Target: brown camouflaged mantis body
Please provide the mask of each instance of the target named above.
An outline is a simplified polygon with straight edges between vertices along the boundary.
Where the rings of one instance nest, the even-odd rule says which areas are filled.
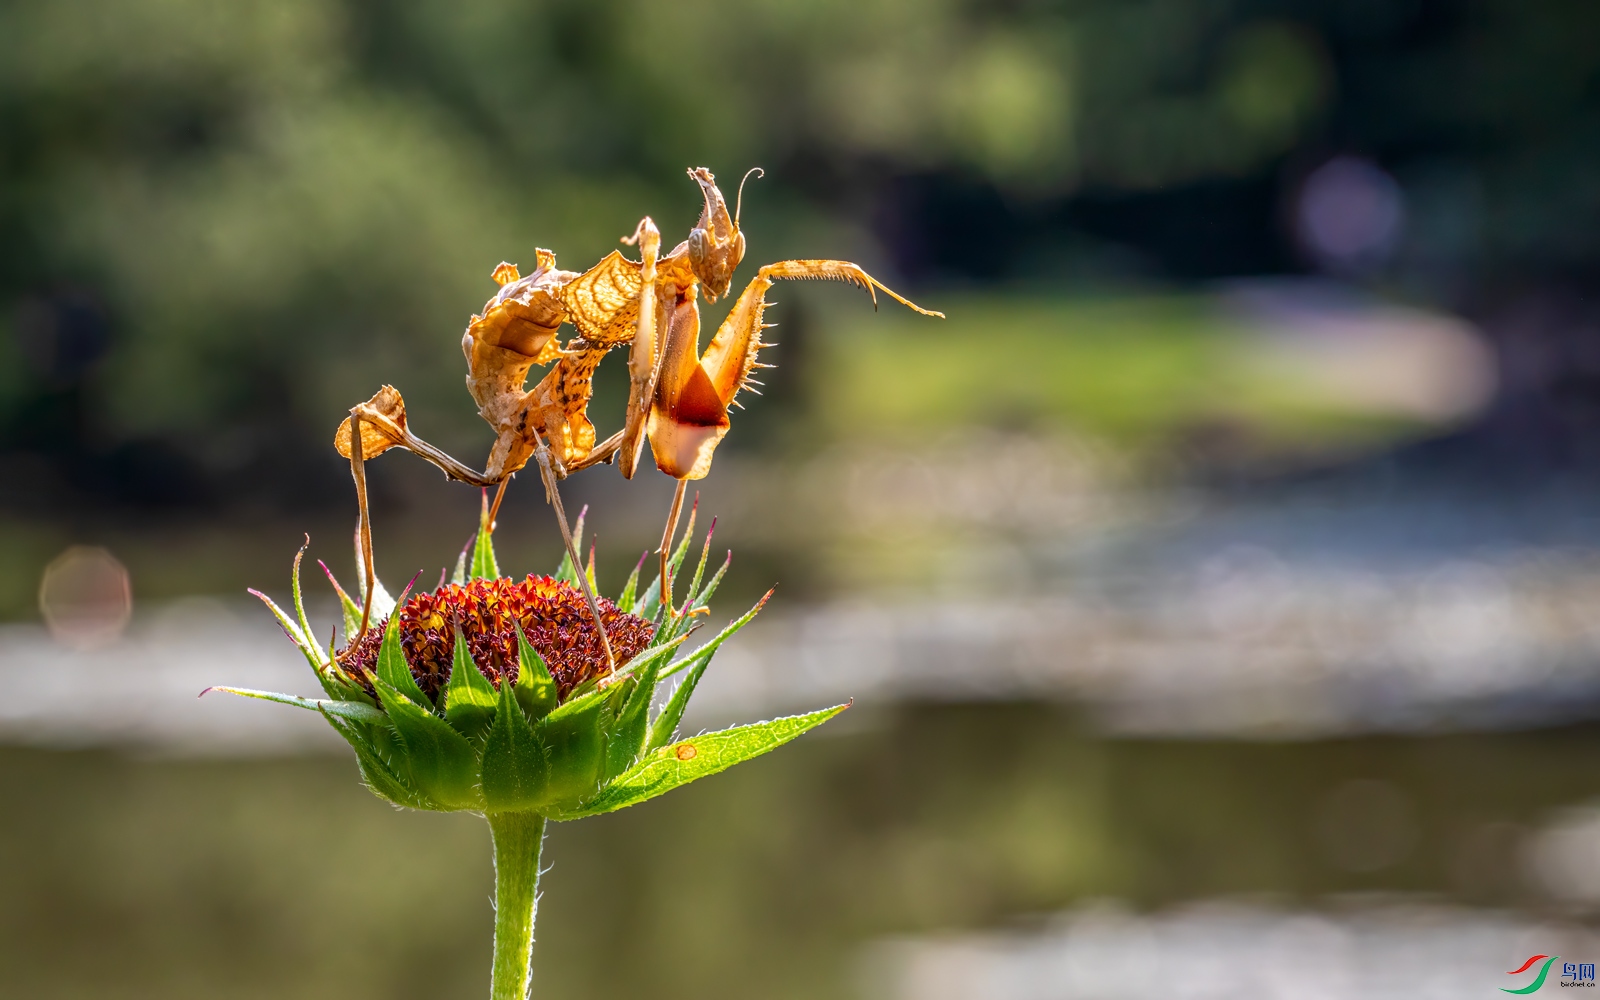
[[[704,196],[703,212],[688,238],[662,257],[660,232],[648,216],[624,242],[641,248],[637,263],[614,251],[583,274],[557,269],[553,252],[539,248],[534,271],[524,277],[513,264],[503,263],[492,272],[501,289],[469,323],[461,341],[468,364],[467,386],[497,438],[481,474],[412,434],[407,424],[403,397],[390,385],[354,408],[335,434],[335,446],[351,463],[358,490],[368,586],[373,576],[363,462],[393,447],[405,448],[436,465],[452,478],[478,486],[501,485],[535,457],[575,566],[579,564],[555,482],[580,469],[615,458],[625,479],[633,475],[646,436],[657,468],[679,481],[662,549],[663,598],[671,606],[666,550],[676,527],[685,481],[706,476],[716,447],[729,428],[728,410],[758,364],[766,292],[779,279],[835,279],[859,285],[874,297],[878,289],[915,311],[935,317],[878,282],[854,263],[832,260],[789,260],[761,267],[700,357],[698,295],[712,302],[727,294],[746,242],[709,169],[688,170]],[[594,371],[608,351],[629,343],[629,401],[624,428],[600,444],[587,414]],[[531,367],[555,362],[531,391],[523,388]],[[556,336],[564,323],[578,334],[562,347]],[[580,582],[598,623],[599,611],[580,572]]]
[[[728,292],[732,274],[744,256],[745,240],[709,170],[700,167],[688,172],[701,188],[705,207],[689,238],[661,257],[659,231],[647,216],[624,242],[640,246],[641,260],[635,262],[615,251],[583,274],[557,269],[553,252],[539,249],[534,271],[523,277],[513,264],[501,264],[492,275],[502,288],[468,324],[461,343],[468,363],[467,386],[497,438],[481,474],[420,439],[407,429],[403,398],[389,385],[351,412],[361,418],[362,453],[366,459],[398,445],[441,467],[449,477],[480,486],[495,485],[522,468],[545,443],[556,478],[616,457],[623,475],[631,479],[646,435],[658,468],[679,480],[704,478],[716,446],[729,428],[728,410],[757,367],[766,291],[779,279],[834,279],[858,284],[875,296],[878,289],[918,312],[935,316],[894,293],[851,262],[828,260],[790,260],[764,266],[747,286],[703,356],[699,355],[699,293],[712,303]],[[624,429],[596,446],[596,432],[586,413],[594,370],[607,351],[629,344],[630,396]],[[531,391],[523,388],[530,368],[556,362]],[[349,419],[334,439],[341,455],[351,458]],[[562,324],[571,324],[577,335],[562,346],[556,336]]]

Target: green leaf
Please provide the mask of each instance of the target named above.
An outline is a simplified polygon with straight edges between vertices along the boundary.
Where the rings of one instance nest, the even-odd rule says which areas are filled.
[[[496,715],[485,742],[482,764],[482,790],[487,808],[495,811],[532,809],[543,804],[549,789],[550,764],[541,741],[518,705],[509,684],[502,681]]]
[[[402,695],[380,677],[374,682],[384,708],[404,750],[402,761],[405,773],[422,793],[451,809],[482,808],[482,797],[477,786],[479,767],[477,756],[468,740],[444,721]]]
[[[558,807],[572,807],[595,794],[600,787],[605,760],[606,735],[614,716],[610,690],[596,690],[586,695],[568,700],[539,722],[535,730],[546,751],[550,768],[547,801]]]
[[[483,503],[479,529],[474,546],[470,570],[470,579],[495,579],[499,577],[498,565],[492,542],[492,526],[489,522],[488,492],[485,488],[483,495]]]
[[[361,726],[342,721],[325,713],[326,720],[349,743],[356,754],[364,781],[375,795],[401,806],[432,811],[448,811],[446,807],[430,798],[407,783],[385,760],[378,747],[361,732]]]
[[[399,636],[399,615],[391,615],[386,625],[376,665],[376,675],[393,689],[417,705],[432,708],[433,704],[417,684],[405,659]]]
[[[557,684],[542,657],[527,639],[519,623],[514,622],[519,652],[519,669],[514,692],[516,700],[531,719],[537,720],[547,715],[557,707],[559,701]],[[506,686],[502,680],[502,689]]]
[[[553,579],[566,582],[575,587],[580,587],[577,571],[572,562],[571,552],[563,553],[561,562],[555,574]],[[587,510],[586,504],[581,510],[573,526],[572,537],[572,550],[581,552],[583,532]]]
[[[202,696],[211,691],[219,691],[250,698],[274,702],[330,715],[356,722],[386,724],[388,719],[381,711],[365,703],[345,700],[311,699],[287,694],[226,686],[213,686],[201,692]]]
[[[479,739],[489,728],[495,715],[498,697],[493,685],[475,664],[462,635],[462,630],[458,627],[455,632],[455,646],[451,674],[445,689],[445,715],[447,722],[459,732],[470,739]]]
[[[638,582],[641,570],[649,554],[647,550],[636,565],[625,584],[623,590],[616,603],[619,609],[624,613],[632,613],[636,596]]]
[[[605,788],[602,793],[579,808],[551,817],[564,820],[605,813],[632,806],[765,753],[792,740],[845,710],[849,705],[845,704],[804,715],[782,718],[689,738],[653,751]]]

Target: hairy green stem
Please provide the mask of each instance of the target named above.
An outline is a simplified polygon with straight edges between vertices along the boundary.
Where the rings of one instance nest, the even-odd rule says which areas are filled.
[[[491,1000],[525,1000],[528,990],[536,904],[539,860],[545,824],[544,816],[531,812],[492,812],[487,814],[493,837],[496,876],[495,925]]]

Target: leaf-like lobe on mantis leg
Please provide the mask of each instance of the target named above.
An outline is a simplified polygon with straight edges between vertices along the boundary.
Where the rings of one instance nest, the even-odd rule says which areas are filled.
[[[371,413],[388,421],[388,425],[365,414],[361,426],[361,440],[364,459],[371,459],[393,447],[403,445],[407,419],[404,401],[399,391],[390,385],[385,385],[363,405]],[[345,460],[350,460],[350,418],[347,417],[339,426],[333,441],[338,452]]]
[[[502,262],[492,275],[501,288],[485,305],[482,313],[473,316],[467,328],[463,346],[468,352],[469,365],[474,360],[471,348],[464,342],[468,339],[484,349],[498,348],[520,355],[536,365],[546,364],[558,357],[561,349],[554,336],[563,319],[563,307],[558,298],[560,289],[577,275],[556,268],[554,254],[548,250],[538,249],[536,271],[523,278],[515,265]]]

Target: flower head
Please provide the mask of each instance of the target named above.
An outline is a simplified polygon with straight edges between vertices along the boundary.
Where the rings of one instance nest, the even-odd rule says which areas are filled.
[[[421,809],[533,814],[556,819],[573,819],[635,804],[774,748],[830,718],[845,706],[674,741],[687,703],[719,645],[753,618],[766,599],[690,654],[675,655],[720,583],[728,563],[705,579],[709,534],[681,608],[663,606],[659,579],[640,595],[637,569],[616,601],[598,599],[599,616],[618,665],[611,669],[570,558],[551,576],[504,577],[499,574],[486,510],[469,563],[464,552],[454,581],[422,594],[403,593],[396,602],[377,580],[359,604],[330,577],[345,609],[344,647],[325,650],[315,638],[301,600],[297,555],[293,579],[294,619],[258,593],[309,662],[328,697],[319,699],[233,688],[219,689],[318,711],[353,747],[370,790],[396,804]],[[655,709],[658,684],[675,675],[682,679],[662,707]],[[670,559],[674,573],[687,555],[688,534]],[[370,604],[369,627],[362,630],[363,604]]]
[[[425,694],[434,699],[448,682],[453,664],[457,622],[475,667],[497,688],[503,679],[516,683],[519,669],[518,627],[546,664],[562,699],[578,685],[607,671],[608,667],[597,628],[582,595],[572,584],[549,576],[530,575],[520,582],[508,578],[480,579],[442,585],[433,592],[414,595],[397,611],[400,647],[414,680]],[[644,618],[621,611],[612,601],[599,597],[601,618],[619,663],[630,660],[649,646],[656,627]],[[387,620],[335,654],[339,666],[375,695],[372,685]]]

